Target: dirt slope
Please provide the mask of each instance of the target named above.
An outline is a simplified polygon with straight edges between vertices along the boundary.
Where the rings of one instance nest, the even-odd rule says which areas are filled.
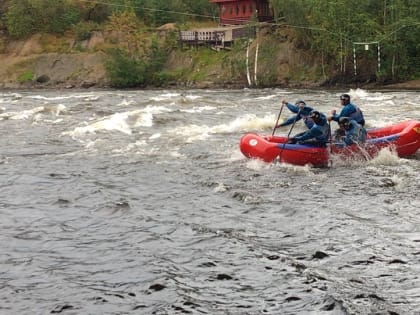
[[[82,42],[77,42],[71,37],[53,37],[49,35],[35,35],[24,41],[11,41],[4,37],[0,37],[0,88],[49,88],[108,87],[109,83],[104,66],[106,58],[105,47],[116,38],[110,39],[100,32],[95,32],[90,39]],[[257,38],[249,47],[249,64],[251,84],[255,86],[255,77],[259,86],[274,82],[276,86],[309,88],[318,87],[329,80],[324,73],[332,73],[327,65],[321,65],[317,57],[295,48],[293,34],[288,30],[273,31],[267,28],[261,30]],[[236,61],[231,59],[204,65],[202,60],[192,60],[191,50],[181,51],[177,50],[170,58],[166,70],[186,73],[185,78],[173,84],[182,86],[202,88],[219,87],[245,87],[249,85],[248,78],[244,73],[243,68],[239,75],[232,70],[232,64]],[[420,90],[420,80],[396,84],[388,85],[382,88]],[[235,58],[241,59],[238,64],[244,64],[246,44]],[[254,72],[255,61],[254,57],[257,50],[259,51],[257,76]],[[374,84],[365,84],[366,88],[379,88]],[[357,87],[364,87],[359,83]]]

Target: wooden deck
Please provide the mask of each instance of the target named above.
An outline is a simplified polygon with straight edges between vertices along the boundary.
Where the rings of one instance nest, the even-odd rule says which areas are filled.
[[[198,45],[221,46],[231,46],[234,40],[242,38],[255,38],[255,30],[247,26],[233,26],[231,27],[226,27],[208,28],[198,29],[186,31],[180,31],[179,40],[181,44],[193,45],[200,46]]]

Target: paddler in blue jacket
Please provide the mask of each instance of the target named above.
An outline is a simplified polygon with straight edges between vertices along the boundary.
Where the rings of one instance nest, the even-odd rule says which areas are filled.
[[[296,135],[288,140],[288,143],[295,144],[295,143],[304,144],[310,144],[315,146],[324,147],[328,143],[330,135],[330,130],[329,125],[327,121],[327,117],[323,114],[317,111],[312,111],[309,116],[313,123],[312,127],[307,131],[302,134]]]
[[[309,117],[310,114],[313,110],[314,109],[306,105],[306,103],[302,100],[297,101],[295,104],[288,103],[286,100],[282,100],[282,104],[286,106],[290,111],[296,114],[292,116],[282,123],[277,125],[276,124],[276,128],[294,124],[296,121],[303,120],[307,128],[309,129],[313,126],[313,122]]]
[[[334,120],[334,121],[338,122],[341,117],[347,117],[355,121],[362,126],[364,126],[365,122],[363,114],[359,107],[351,103],[350,100],[351,99],[349,94],[342,94],[340,97],[340,102],[343,107],[340,113],[338,115],[334,109],[332,112],[332,116],[328,117],[328,121]]]
[[[339,142],[334,143],[338,146],[342,147],[354,144],[362,144],[366,142],[367,133],[364,127],[359,124],[354,120],[352,120],[347,117],[341,117],[338,123],[339,123],[340,128],[343,132],[343,136],[335,140]]]

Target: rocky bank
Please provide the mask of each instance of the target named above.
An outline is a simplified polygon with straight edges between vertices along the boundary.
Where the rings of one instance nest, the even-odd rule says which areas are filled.
[[[9,41],[3,38],[4,53],[0,54],[1,63],[0,72],[0,88],[17,88],[68,87],[93,87],[91,86],[103,87],[108,85],[104,63],[106,56],[102,51],[95,51],[92,49],[103,41],[103,36],[97,34],[89,40],[81,44],[86,48],[84,52],[78,52],[75,48],[77,42],[68,40],[63,52],[48,52],[45,48],[45,42],[46,38],[41,35],[35,35],[24,41]],[[51,42],[56,39],[50,38]],[[28,80],[28,76],[33,77]]]
[[[0,89],[49,88],[107,88],[110,84],[105,69],[105,63],[107,56],[104,51],[110,40],[101,32],[95,32],[89,40],[78,42],[71,37],[58,39],[49,35],[43,35],[37,34],[26,40],[12,41],[4,37],[0,37]],[[318,60],[306,52],[296,48],[290,33],[284,31],[278,36],[280,40],[268,63],[261,62],[259,70],[262,73],[269,73],[276,76],[275,80],[278,86],[284,87],[317,88],[332,80],[327,78],[319,79],[312,74],[319,69]],[[249,86],[247,77],[232,78],[230,73],[225,71],[222,65],[215,65],[205,68],[206,73],[198,80],[179,82],[174,82],[173,86],[179,86],[193,88],[237,88]],[[188,53],[177,52],[170,56],[167,66],[168,70],[181,69],[192,72],[200,71],[200,63],[194,62]],[[420,90],[420,80],[382,86],[369,82],[362,84],[358,83],[356,87],[374,88],[409,89]],[[258,42],[262,44],[271,39],[262,32],[259,36]],[[254,43],[251,50],[256,48]],[[331,87],[337,85],[332,82]],[[353,83],[350,87],[355,87]]]

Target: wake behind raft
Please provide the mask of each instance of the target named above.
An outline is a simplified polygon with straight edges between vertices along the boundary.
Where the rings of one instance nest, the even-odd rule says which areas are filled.
[[[333,143],[325,147],[319,147],[303,144],[287,144],[288,137],[284,136],[264,135],[260,135],[253,133],[245,134],[240,140],[240,151],[247,157],[251,159],[258,159],[268,162],[278,161],[284,163],[303,166],[304,165],[310,165],[316,167],[327,167],[332,154],[346,158],[372,158],[378,155],[379,151],[386,148],[396,152],[399,157],[407,157],[415,154],[420,147],[420,121],[410,120],[380,128],[372,128],[367,130],[367,139],[365,144],[361,145],[354,144],[349,146],[343,147],[338,146]]]

